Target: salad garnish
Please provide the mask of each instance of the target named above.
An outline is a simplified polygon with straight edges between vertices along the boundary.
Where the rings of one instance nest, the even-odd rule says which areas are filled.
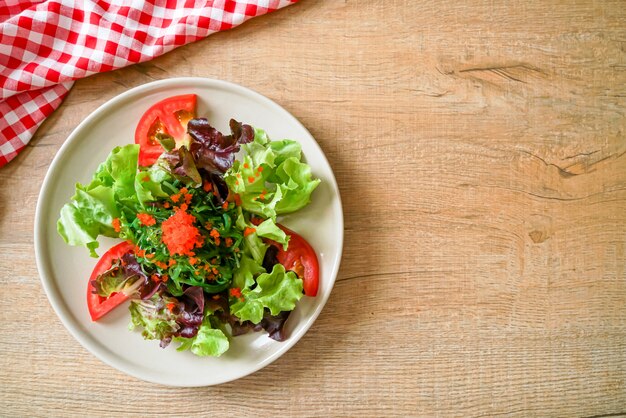
[[[116,147],[98,168],[88,185],[76,184],[76,193],[61,210],[57,231],[69,245],[84,245],[93,257],[97,257],[99,235],[123,240],[101,256],[87,284],[87,303],[92,320],[96,321],[129,299],[130,329],[140,329],[144,338],[159,340],[162,348],[176,341],[179,350],[188,350],[199,356],[219,356],[228,350],[231,338],[245,333],[265,330],[271,338],[282,342],[286,337],[284,324],[302,296],[315,297],[319,281],[319,268],[316,253],[305,239],[276,222],[278,216],[296,211],[307,205],[320,180],[312,177],[310,166],[303,162],[300,144],[291,140],[271,141],[265,131],[231,119],[230,134],[225,135],[210,125],[207,119],[195,117],[196,95],[183,95],[166,99],[152,106],[138,123],[134,144]],[[235,159],[240,150],[243,157]]]

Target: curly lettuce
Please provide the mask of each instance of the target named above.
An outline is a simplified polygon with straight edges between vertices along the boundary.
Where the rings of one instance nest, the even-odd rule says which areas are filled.
[[[234,271],[232,287],[243,289],[252,286],[255,282],[254,278],[258,275],[266,272],[263,263],[268,246],[261,238],[267,238],[282,244],[285,249],[287,249],[289,238],[276,224],[272,219],[267,219],[257,226],[253,225],[244,215],[240,207],[236,223],[237,228],[243,230],[253,231],[245,235],[242,244],[242,253],[239,262],[239,267]]]
[[[264,309],[268,309],[272,315],[277,315],[283,311],[290,311],[294,309],[297,301],[301,299],[303,295],[303,284],[301,279],[292,271],[285,271],[284,265],[276,264],[271,273],[263,273],[256,278],[256,286],[243,289],[240,297],[235,296],[231,296],[230,301],[230,308],[231,314],[235,315],[241,321],[250,321],[256,325],[263,319]]]
[[[92,257],[98,257],[95,251],[99,246],[97,239],[100,235],[114,238],[119,236],[112,226],[113,219],[118,218],[123,212],[133,216],[144,208],[148,202],[167,196],[161,185],[163,181],[170,179],[169,175],[158,167],[138,168],[138,162],[139,145],[132,144],[114,148],[105,161],[99,166],[90,183],[86,185],[76,184],[76,192],[69,202],[61,210],[59,219],[57,223],[57,230],[66,243],[75,246],[83,245],[89,250]]]
[[[265,131],[256,128],[254,141],[241,147],[246,152],[242,162],[237,160],[226,174],[225,179],[230,189],[239,195],[241,200],[243,209],[267,218],[275,219],[277,215],[287,214],[298,210],[310,203],[311,195],[320,183],[320,179],[313,179],[309,165],[303,162],[300,144],[293,140],[270,141]]]

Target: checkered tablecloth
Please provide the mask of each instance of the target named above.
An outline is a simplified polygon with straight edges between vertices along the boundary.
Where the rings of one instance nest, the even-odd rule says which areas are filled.
[[[234,27],[249,19],[294,3],[299,0],[52,0],[0,0],[0,167],[6,164],[24,148],[40,125],[61,103],[76,79],[146,61],[178,47],[205,37],[213,33]]]

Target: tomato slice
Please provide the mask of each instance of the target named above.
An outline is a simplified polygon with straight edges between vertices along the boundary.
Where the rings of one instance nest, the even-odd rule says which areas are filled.
[[[171,135],[175,139],[178,146],[184,140],[187,130],[187,123],[196,115],[196,106],[197,98],[195,94],[189,94],[185,95],[173,96],[158,102],[148,109],[141,118],[136,128],[135,135],[135,143],[140,145],[139,161],[139,165],[144,166],[153,165],[164,150],[156,138],[157,133],[163,133]]]
[[[91,274],[87,288],[87,302],[88,308],[92,321],[96,321],[129,298],[123,293],[115,293],[106,298],[94,293],[95,289],[91,282],[97,278],[102,273],[110,269],[114,261],[120,258],[125,254],[133,251],[133,246],[127,242],[123,242],[111,248],[106,253],[102,255]]]
[[[272,240],[265,240],[271,245],[275,246],[278,251],[276,257],[279,263],[283,265],[285,269],[294,271],[303,281],[303,287],[305,295],[313,297],[317,295],[319,284],[319,265],[316,253],[312,246],[302,237],[293,231],[279,224],[276,225],[290,237],[288,249],[285,252],[282,245]],[[253,219],[254,224],[257,220]]]

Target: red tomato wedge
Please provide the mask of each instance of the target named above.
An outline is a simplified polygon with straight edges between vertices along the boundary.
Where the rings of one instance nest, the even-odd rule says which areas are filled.
[[[284,251],[282,245],[278,244],[278,249],[277,260],[288,270],[294,271],[303,281],[303,287],[305,295],[310,296],[316,296],[319,284],[319,265],[316,253],[312,246],[302,237],[296,233],[281,225],[277,224],[286,234],[290,236],[289,245],[287,251]]]
[[[195,94],[186,94],[188,95],[173,96],[158,102],[148,109],[141,118],[136,128],[135,135],[135,143],[140,145],[139,160],[139,165],[144,166],[153,165],[164,150],[156,138],[157,134],[162,133],[171,135],[176,141],[177,145],[184,140],[187,130],[187,123],[195,117],[197,98]]]
[[[285,252],[282,245],[272,240],[266,239],[265,241],[271,245],[275,246],[278,250],[277,257],[278,262],[284,266],[286,270],[294,271],[303,281],[303,288],[305,295],[313,297],[317,295],[319,284],[319,265],[316,253],[312,246],[302,237],[293,231],[277,223],[277,226],[290,237],[288,249]],[[262,220],[258,218],[254,218],[250,221],[256,225],[260,224]]]
[[[87,288],[87,302],[88,308],[92,321],[96,321],[129,298],[123,293],[115,293],[107,298],[102,297],[95,293],[95,289],[91,282],[97,278],[102,273],[110,269],[114,261],[120,258],[125,254],[133,251],[133,246],[127,242],[123,242],[113,247],[101,256],[99,260],[91,274]]]

